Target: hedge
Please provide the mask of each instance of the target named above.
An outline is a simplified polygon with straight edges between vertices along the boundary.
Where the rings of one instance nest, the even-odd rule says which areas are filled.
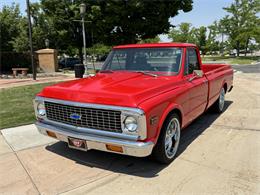
[[[15,52],[2,52],[1,55],[1,59],[0,64],[1,64],[0,68],[0,72],[11,72],[12,70],[12,68],[29,68],[29,72],[31,72],[32,67],[31,66],[31,61],[30,52],[23,52],[19,53]],[[38,61],[36,55],[34,55],[35,63],[37,64]]]

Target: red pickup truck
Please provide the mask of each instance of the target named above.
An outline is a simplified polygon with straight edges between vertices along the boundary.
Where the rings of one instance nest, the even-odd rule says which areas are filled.
[[[104,63],[101,71],[94,76],[90,76],[86,78],[61,83],[46,87],[36,96],[34,104],[37,121],[36,125],[40,133],[68,143],[69,147],[85,151],[92,149],[140,157],[152,155],[159,161],[165,163],[170,163],[174,158],[179,145],[182,129],[211,107],[217,112],[222,112],[225,104],[225,94],[233,88],[233,71],[231,66],[223,64],[202,64],[198,48],[194,44],[178,43],[159,43],[157,44],[135,44],[118,46],[114,47]]]

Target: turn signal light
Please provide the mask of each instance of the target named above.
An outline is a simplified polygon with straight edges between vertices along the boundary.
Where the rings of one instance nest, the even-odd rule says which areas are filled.
[[[120,146],[113,145],[107,144],[106,145],[107,150],[113,151],[121,153],[123,153],[123,148]]]
[[[55,138],[57,138],[56,134],[54,132],[48,131],[47,132],[48,136]]]

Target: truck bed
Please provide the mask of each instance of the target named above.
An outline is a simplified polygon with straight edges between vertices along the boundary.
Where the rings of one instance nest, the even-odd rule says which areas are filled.
[[[201,68],[202,70],[206,75],[211,74],[212,74],[226,70],[230,70],[231,68],[231,66],[226,64],[202,64]]]
[[[225,87],[226,93],[230,90],[233,84],[233,70],[230,65],[224,64],[203,64],[202,63],[201,68],[205,75],[208,80],[208,103],[207,108],[211,106],[218,98],[220,91],[220,90],[224,83],[226,83]]]

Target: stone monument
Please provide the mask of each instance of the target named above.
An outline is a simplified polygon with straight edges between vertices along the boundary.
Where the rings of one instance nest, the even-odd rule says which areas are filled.
[[[58,63],[57,54],[57,50],[53,49],[42,49],[37,51],[36,51],[38,58],[39,66],[44,72],[49,73],[58,71]]]

